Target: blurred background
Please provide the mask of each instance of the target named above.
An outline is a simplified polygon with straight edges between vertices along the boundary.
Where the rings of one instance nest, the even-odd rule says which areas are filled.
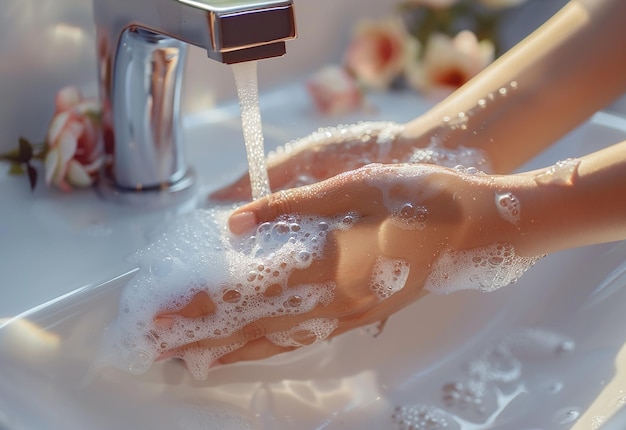
[[[13,148],[21,135],[37,143],[43,139],[53,112],[54,94],[64,85],[78,85],[88,97],[97,95],[94,26],[92,20],[92,5],[90,0],[3,0],[0,18],[0,110],[0,152]],[[278,83],[301,78],[313,72],[325,63],[339,63],[349,41],[354,23],[365,18],[378,18],[387,14],[398,4],[398,0],[365,1],[361,0],[295,0],[299,38],[288,43],[286,57],[261,62],[259,69],[261,91]],[[231,71],[227,66],[207,59],[205,52],[198,48],[191,47],[184,84],[183,113],[191,113],[208,109],[218,101],[235,97],[235,89]],[[509,48],[547,19],[564,4],[566,0],[527,0],[524,4],[506,11],[500,26],[500,41],[503,49]],[[342,29],[329,33],[326,28]],[[333,15],[322,11],[333,10]]]

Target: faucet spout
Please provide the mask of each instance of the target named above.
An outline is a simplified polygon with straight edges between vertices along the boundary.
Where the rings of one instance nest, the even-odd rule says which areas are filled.
[[[293,0],[93,0],[98,47],[100,94],[104,111],[103,139],[107,160],[100,189],[124,200],[144,200],[136,195],[177,194],[189,191],[193,184],[193,173],[185,161],[180,120],[180,101],[183,72],[188,44],[204,48],[211,59],[227,64],[270,58],[285,54],[285,42],[296,37]]]

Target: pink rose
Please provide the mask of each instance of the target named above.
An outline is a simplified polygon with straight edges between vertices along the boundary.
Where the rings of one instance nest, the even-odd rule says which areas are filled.
[[[47,185],[54,184],[64,191],[71,191],[71,185],[82,187],[90,186],[102,163],[103,156],[99,141],[99,117],[100,107],[96,100],[84,99],[79,89],[74,86],[68,86],[58,92],[55,99],[55,112],[49,127],[46,140],[47,152],[45,158],[45,177]]]
[[[313,75],[307,83],[307,87],[317,109],[322,113],[328,115],[341,115],[349,113],[359,109],[363,106],[363,95],[355,79],[343,68],[339,66],[326,66]]]
[[[394,79],[401,74],[410,55],[416,52],[414,39],[409,36],[400,18],[394,17],[379,21],[363,21],[356,26],[353,36],[344,58],[344,63],[347,69],[364,85],[375,89],[387,89]]]
[[[422,92],[434,94],[442,98],[464,84],[493,61],[495,50],[493,43],[488,40],[478,41],[475,35],[470,31],[462,31],[453,39],[443,34],[436,33],[429,38],[425,48],[423,58],[419,61],[408,65],[405,73],[410,86]]]

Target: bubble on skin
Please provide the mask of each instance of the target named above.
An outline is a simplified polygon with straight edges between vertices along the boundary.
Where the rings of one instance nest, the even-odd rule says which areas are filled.
[[[578,173],[578,168],[580,164],[580,159],[574,158],[569,158],[558,162],[543,172],[534,177],[535,182],[540,185],[559,185],[568,186],[573,184]]]
[[[408,202],[400,205],[400,207],[394,209],[391,214],[391,219],[394,223],[402,228],[409,229],[416,229],[421,230],[425,229],[428,216],[428,209],[424,206],[415,205]]]
[[[470,176],[480,175],[484,175],[484,172],[472,166],[468,167],[466,167],[462,165],[456,165],[458,166],[454,166],[454,169],[462,174]]]
[[[295,326],[288,330],[271,333],[265,337],[276,345],[284,347],[299,347],[311,345],[325,340],[338,326],[338,319],[318,318],[314,318],[303,322]]]
[[[433,140],[426,148],[415,148],[407,161],[413,163],[424,163],[433,164],[453,168],[459,165],[470,166],[483,171],[490,171],[491,169],[485,154],[482,150],[471,148],[467,148],[460,145],[453,149],[444,148],[437,140]]]
[[[374,267],[372,276],[370,280],[370,291],[381,301],[386,299],[403,289],[409,276],[410,266],[407,261],[400,259],[394,259],[382,257],[378,257]]]
[[[322,256],[326,235],[334,230],[350,228],[359,218],[358,214],[350,213],[334,218],[326,218],[311,216],[284,216],[271,223],[261,224],[251,236],[233,236],[228,230],[227,219],[233,208],[216,208],[208,210],[199,210],[179,219],[149,245],[132,256],[131,261],[141,269],[124,289],[120,300],[118,317],[106,328],[98,365],[110,365],[135,373],[145,372],[154,360],[167,351],[176,349],[194,340],[228,337],[246,325],[261,318],[279,315],[293,315],[308,312],[317,306],[326,306],[334,299],[334,283],[286,286],[291,271],[306,268]],[[205,293],[216,307],[213,313],[195,318],[185,318],[175,314],[176,310],[182,309],[200,292]],[[194,376],[204,376],[200,369],[207,369],[223,349],[212,351],[189,353],[181,356],[194,371]],[[169,322],[165,327],[155,322],[153,317],[167,312]],[[167,261],[167,271],[154,263]],[[264,294],[269,288],[274,294],[268,297]]]
[[[504,193],[495,193],[495,200],[496,208],[500,216],[506,221],[514,225],[518,225],[520,220],[520,204],[519,199],[510,192]]]
[[[414,208],[424,206],[419,203],[427,200],[438,192],[436,186],[430,186],[410,187],[410,184],[414,182],[416,178],[427,176],[433,172],[425,166],[404,164],[396,166],[388,166],[392,175],[388,175],[388,179],[384,184],[376,177],[371,178],[367,177],[364,178],[367,184],[377,188],[382,192],[383,198],[383,202],[390,215],[390,220],[403,228],[411,228],[426,227],[420,223],[426,222],[427,211],[419,210],[415,214],[419,219],[415,219],[415,223],[411,223],[406,219],[402,219],[401,212],[404,207],[405,211],[410,207]],[[377,172],[381,172],[380,168]]]
[[[460,290],[473,289],[485,292],[491,292],[515,282],[521,277],[526,270],[536,263],[542,256],[528,257],[518,256],[511,244],[493,244],[480,248],[465,250],[449,250],[442,252],[433,264],[432,270],[425,283],[425,289],[433,293],[442,294],[448,294]]]
[[[482,171],[491,171],[486,155],[482,150],[460,146],[452,149],[443,146],[441,140],[433,135],[428,147],[414,148],[401,157],[390,160],[389,155],[393,144],[405,129],[403,125],[392,122],[360,122],[360,123],[320,129],[306,137],[291,142],[268,154],[268,164],[272,165],[287,157],[293,156],[296,152],[301,157],[317,157],[320,150],[331,150],[336,145],[341,145],[343,151],[334,151],[332,155],[342,167],[344,171],[353,170],[371,163],[423,163],[436,164],[451,168],[458,165],[474,166]],[[282,186],[286,188],[313,184],[319,180],[313,172],[307,170],[311,167],[306,167],[291,181]],[[454,118],[445,117],[443,121],[451,127],[467,128],[467,123],[472,112],[458,113]],[[315,158],[301,160],[303,166],[316,166]],[[367,148],[362,147],[362,142],[375,143]],[[302,151],[316,147],[315,151]]]

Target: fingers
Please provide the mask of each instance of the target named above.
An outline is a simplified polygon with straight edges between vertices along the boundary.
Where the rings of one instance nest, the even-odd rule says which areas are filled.
[[[243,206],[234,211],[229,220],[229,229],[236,234],[241,234],[249,230],[257,224],[275,220],[279,215],[301,213],[326,217],[331,217],[356,211],[359,216],[367,216],[379,210],[382,204],[382,195],[381,191],[362,180],[363,172],[356,171],[351,174],[342,174],[321,182],[312,185],[281,191]]]

